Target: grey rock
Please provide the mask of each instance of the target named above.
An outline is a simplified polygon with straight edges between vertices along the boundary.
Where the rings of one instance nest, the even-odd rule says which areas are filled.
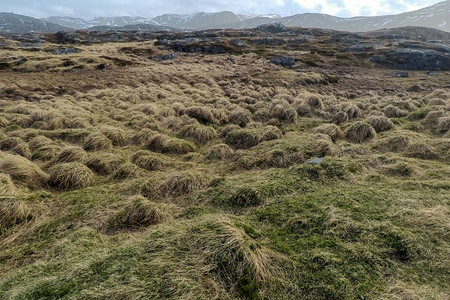
[[[65,55],[70,54],[77,53],[81,52],[81,50],[76,48],[68,47],[70,48],[62,48],[54,49],[50,51],[53,55]]]
[[[291,67],[295,65],[295,61],[293,58],[286,56],[278,56],[273,58],[269,61],[273,64],[280,66],[287,67]]]
[[[323,162],[324,160],[324,158],[315,158],[313,159],[312,159],[308,161],[307,160],[307,164],[317,165]]]
[[[399,71],[401,72],[397,72],[392,75],[392,77],[403,78],[409,78],[409,73],[404,71]]]
[[[176,53],[171,53],[167,54],[163,54],[154,56],[154,60],[159,61],[164,61],[176,59],[178,56],[178,54]]]

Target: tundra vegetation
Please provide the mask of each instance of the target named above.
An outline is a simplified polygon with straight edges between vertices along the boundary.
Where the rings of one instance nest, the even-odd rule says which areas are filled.
[[[450,275],[449,215],[450,185],[450,109],[449,72],[409,71],[409,78],[392,77],[393,69],[370,62],[370,53],[351,53],[343,41],[352,37],[329,31],[303,30],[304,37],[283,47],[284,35],[232,30],[205,32],[220,38],[219,46],[202,40],[176,48],[174,44],[181,33],[162,33],[149,40],[102,43],[76,43],[77,52],[61,55],[52,54],[62,34],[42,36],[48,42],[36,48],[25,48],[9,36],[2,39],[0,79],[0,279],[0,299],[448,299]],[[291,57],[289,66],[273,64],[272,57]],[[182,51],[166,60],[154,59],[175,50]],[[325,158],[318,164],[307,163],[313,158]],[[90,32],[80,32],[79,36],[88,39]],[[391,43],[380,37],[377,42]]]

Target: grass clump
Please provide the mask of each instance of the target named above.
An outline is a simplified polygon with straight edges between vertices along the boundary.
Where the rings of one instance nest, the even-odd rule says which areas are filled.
[[[130,156],[130,161],[141,168],[149,171],[153,171],[161,169],[163,165],[163,162],[153,153],[149,151],[145,150],[141,150],[134,153]]]
[[[207,152],[206,156],[210,159],[214,159],[225,160],[232,158],[234,151],[231,147],[226,144],[218,144],[211,146],[207,151]]]
[[[348,122],[349,118],[349,117],[346,112],[340,111],[333,116],[332,121],[334,124],[339,125]]]
[[[319,133],[324,134],[329,136],[333,142],[335,142],[339,139],[343,138],[344,136],[343,132],[341,130],[337,125],[333,124],[325,124],[314,129],[313,132],[315,133]]]
[[[183,112],[190,117],[195,119],[201,123],[206,124],[213,124],[217,123],[217,121],[212,111],[209,107],[203,106],[193,106],[186,108]]]
[[[104,226],[104,230],[109,233],[113,233],[121,231],[135,231],[149,226],[158,224],[164,222],[171,217],[168,213],[161,209],[161,205],[156,205],[155,203],[151,202],[142,196],[136,195],[128,198],[126,205],[118,211],[109,217]]]
[[[392,105],[387,105],[383,110],[384,113],[386,117],[391,118],[399,118],[404,117],[408,114],[407,113]]]
[[[49,185],[65,190],[84,188],[89,186],[93,183],[94,179],[94,174],[89,168],[82,164],[75,162],[70,163],[63,163],[57,164],[50,169],[50,174]]]
[[[87,154],[81,147],[75,146],[70,146],[62,149],[57,155],[54,160],[54,163],[60,163],[79,162],[83,162],[87,159],[88,155]]]
[[[25,158],[17,155],[8,155],[1,159],[0,160],[0,171],[10,175],[13,180],[25,184],[30,187],[38,187],[44,185],[48,179],[48,175],[38,166],[32,162]]]
[[[438,154],[436,150],[431,146],[427,144],[419,142],[416,142],[407,147],[405,151],[405,155],[411,157],[422,159],[434,159],[438,157]]]
[[[146,142],[145,147],[149,150],[156,152],[166,153],[171,154],[186,154],[192,152],[196,149],[194,145],[187,141],[182,139],[174,138],[169,137],[162,134],[157,134],[153,136]]]
[[[394,124],[393,123],[389,118],[382,116],[372,116],[365,120],[365,122],[369,124],[374,128],[377,133],[379,133],[390,130],[394,128]]]
[[[358,121],[350,126],[346,131],[345,135],[348,140],[355,143],[363,143],[368,142],[372,140],[376,137],[376,132],[372,126],[371,125],[361,121]]]
[[[112,174],[117,171],[119,167],[123,164],[123,159],[119,156],[109,153],[102,153],[93,155],[85,161],[86,166],[96,173],[102,175],[108,175]]]
[[[99,128],[100,132],[109,139],[110,139],[113,145],[116,146],[123,146],[127,145],[129,141],[129,137],[128,133],[121,129],[111,126],[103,126]]]
[[[247,149],[257,145],[260,141],[260,138],[259,131],[255,129],[240,129],[229,132],[226,136],[225,141],[226,143],[231,146],[238,149]]]
[[[230,113],[229,118],[229,122],[233,124],[237,125],[241,127],[245,127],[251,120],[251,117],[252,115],[250,111],[243,109],[238,109],[240,110],[235,110]]]
[[[12,227],[13,226],[24,222],[29,221],[33,218],[32,211],[31,207],[24,201],[17,200],[14,199],[10,200],[4,200],[0,202],[0,235],[2,231]]]
[[[182,128],[181,129],[178,135],[181,138],[191,139],[200,144],[204,144],[216,138],[217,137],[217,133],[215,129],[211,127],[198,124],[190,124],[192,125],[187,125]]]
[[[0,195],[8,196],[12,196],[17,194],[17,190],[13,183],[11,178],[10,175],[2,173],[0,173]]]
[[[176,174],[161,183],[158,189],[162,195],[167,196],[182,196],[187,195],[204,188],[208,185],[209,181],[205,175],[199,173],[193,172],[187,172],[183,173]]]
[[[112,144],[111,140],[101,133],[93,133],[87,137],[84,143],[84,149],[88,151],[94,151],[107,150],[111,148]]]

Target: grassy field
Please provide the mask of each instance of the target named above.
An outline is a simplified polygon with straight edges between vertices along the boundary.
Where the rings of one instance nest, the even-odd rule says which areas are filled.
[[[0,270],[0,299],[431,299],[449,299],[450,259],[449,233],[450,167],[450,96],[447,71],[429,77],[425,72],[412,71],[409,78],[392,78],[392,70],[380,69],[345,54],[286,50],[267,47],[254,52],[231,55],[179,54],[175,60],[155,61],[148,55],[166,54],[168,50],[151,42],[77,45],[81,52],[59,56],[43,51],[26,51],[17,47],[0,50],[4,68],[0,73]],[[283,53],[297,57],[293,68],[274,66],[266,58]],[[312,158],[325,158],[320,164],[308,164]],[[12,63],[25,57],[25,63]]]

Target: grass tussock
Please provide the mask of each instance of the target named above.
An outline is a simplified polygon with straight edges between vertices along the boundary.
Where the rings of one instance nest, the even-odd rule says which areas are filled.
[[[153,153],[149,151],[145,150],[141,150],[134,153],[130,156],[130,161],[141,168],[149,171],[153,171],[161,169],[163,165],[163,163],[161,159]]]
[[[149,226],[156,225],[170,219],[170,215],[163,208],[161,204],[158,205],[148,200],[142,196],[138,195],[129,198],[126,204],[121,209],[110,216],[104,225],[104,230],[108,233],[114,233],[122,231],[134,231],[145,228]]]
[[[202,144],[204,144],[218,137],[216,130],[215,129],[211,127],[198,124],[193,124],[191,125],[187,125],[182,128],[181,129],[178,135],[178,137],[182,138],[191,139],[197,143]]]
[[[96,173],[102,175],[109,175],[115,173],[118,169],[123,163],[123,159],[119,156],[114,154],[108,153],[104,153],[98,154],[93,155],[86,160],[85,163],[87,167]]]
[[[195,151],[195,146],[191,143],[185,140],[177,138],[173,138],[166,136],[162,134],[156,134],[146,141],[145,147],[149,150],[156,152],[171,154],[186,154]]]
[[[418,142],[412,144],[406,148],[405,153],[406,156],[422,159],[434,159],[438,157],[438,154],[436,150],[431,146],[425,143]]]
[[[19,193],[18,192],[18,191],[14,185],[14,184],[9,174],[0,173],[0,195],[9,196],[13,196]]]
[[[32,212],[32,208],[28,204],[27,202],[14,199],[9,200],[2,200],[0,203],[0,236],[3,231],[21,223],[29,221],[33,218]]]
[[[81,147],[75,146],[71,146],[63,148],[59,153],[58,153],[53,162],[54,163],[60,163],[79,162],[83,162],[87,159],[88,155],[87,154]]]
[[[233,157],[234,151],[231,147],[226,144],[216,144],[207,149],[207,153],[206,156],[210,159],[214,159],[225,160],[230,159]]]
[[[237,149],[247,149],[257,145],[260,141],[260,135],[258,130],[252,129],[237,129],[239,130],[234,130],[228,133],[225,138],[225,142],[229,145]]]
[[[107,150],[111,148],[112,144],[111,140],[101,133],[93,133],[87,137],[84,143],[84,149],[88,151],[94,151]]]
[[[208,185],[209,181],[208,177],[202,174],[194,172],[186,172],[173,175],[162,183],[161,184],[158,189],[160,193],[164,196],[170,196],[175,197],[188,195],[196,191],[200,190],[204,188]]]
[[[376,132],[374,128],[369,124],[361,121],[358,121],[350,126],[346,131],[345,135],[348,140],[355,143],[363,143],[368,142],[376,138]]]
[[[94,174],[89,168],[82,164],[75,162],[70,163],[63,163],[57,164],[50,169],[50,175],[49,184],[60,189],[65,190],[69,190],[83,188],[90,186],[94,181]]]
[[[369,124],[374,128],[377,133],[380,133],[386,131],[391,130],[395,127],[393,123],[389,118],[381,116],[372,116],[365,120],[365,122]]]
[[[124,146],[128,144],[129,142],[129,134],[123,130],[112,126],[103,126],[99,128],[100,132],[109,139],[110,139],[113,145],[116,146]]]
[[[313,132],[315,133],[319,133],[327,135],[331,138],[333,142],[336,142],[338,140],[343,138],[344,136],[343,132],[341,130],[337,125],[333,124],[325,124],[314,129]]]
[[[10,175],[13,180],[21,183],[26,185],[30,187],[39,187],[44,185],[47,181],[49,177],[41,168],[32,162],[25,158],[17,155],[8,155],[1,159],[0,160],[0,171]]]

